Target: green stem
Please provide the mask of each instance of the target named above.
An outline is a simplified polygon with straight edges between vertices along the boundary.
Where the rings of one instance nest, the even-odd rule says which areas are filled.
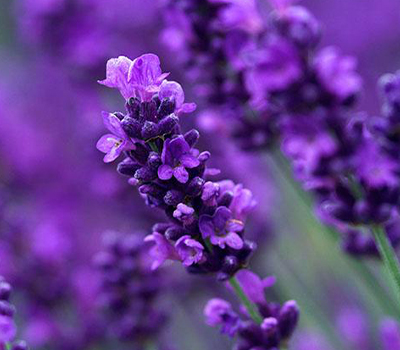
[[[385,313],[393,315],[395,313],[399,318],[400,316],[399,310],[393,307],[395,303],[391,296],[381,285],[369,268],[369,267],[358,260],[345,256],[344,263],[359,276],[362,281],[381,308]],[[272,154],[273,162],[282,176],[285,182],[305,205],[308,209],[310,215],[315,222],[320,222],[313,213],[312,201],[309,195],[300,187],[298,183],[294,181],[290,170],[290,166],[279,150],[275,150]],[[337,244],[340,235],[333,227],[326,226],[322,224],[316,226],[325,233],[324,237],[327,237],[333,243]]]
[[[246,308],[250,316],[257,324],[261,324],[263,320],[263,319],[258,310],[257,309],[256,305],[247,297],[236,277],[231,277],[229,281],[230,284],[234,290],[237,296],[242,302],[243,304]]]
[[[397,297],[398,297],[400,301],[400,266],[399,261],[393,248],[387,236],[385,229],[381,226],[372,226],[371,230],[372,230],[375,239],[380,253],[386,267],[395,285]]]

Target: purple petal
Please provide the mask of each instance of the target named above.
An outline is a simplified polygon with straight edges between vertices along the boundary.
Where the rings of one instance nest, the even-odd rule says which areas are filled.
[[[232,215],[231,211],[227,208],[223,206],[219,207],[218,207],[214,215],[213,220],[214,225],[216,229],[221,231],[225,229],[226,222],[230,219],[231,219]]]
[[[175,105],[177,109],[180,109],[184,102],[184,93],[182,88],[180,84],[174,81],[170,81],[164,80],[160,86],[159,97],[162,101],[165,98],[167,98],[175,101]]]
[[[173,165],[173,161],[172,155],[170,149],[171,140],[169,139],[167,139],[164,144],[163,150],[161,156],[161,157],[163,164]]]
[[[103,122],[105,126],[109,131],[115,135],[120,137],[121,138],[126,140],[127,136],[125,132],[122,128],[121,123],[117,116],[111,113],[105,112],[103,110],[102,114],[103,118]]]
[[[157,55],[153,54],[144,54],[134,60],[130,66],[128,76],[128,81],[145,87],[157,84],[158,80],[162,73],[160,66],[160,61]]]
[[[241,237],[235,232],[229,232],[225,240],[227,245],[230,247],[234,249],[240,250],[243,246],[243,241]]]
[[[108,60],[106,68],[106,79],[98,82],[101,84],[111,88],[118,88],[123,97],[126,99],[130,98],[133,94],[133,90],[128,83],[128,74],[129,68],[132,62],[129,58],[122,56],[118,56],[120,57]]]
[[[237,278],[245,293],[253,302],[257,303],[261,303],[265,302],[265,298],[264,293],[265,285],[263,280],[257,275],[251,271],[247,270],[241,270],[236,274],[236,278]]]
[[[199,221],[199,228],[203,238],[206,238],[214,235],[215,232],[213,220],[212,216],[208,215],[201,215]]]
[[[196,110],[197,106],[195,103],[184,103],[179,110],[179,113],[183,113],[187,114],[192,112]]]
[[[180,160],[181,156],[190,152],[190,148],[189,146],[182,135],[181,135],[171,141],[169,145],[170,150],[172,158],[176,160]]]
[[[98,141],[96,145],[96,148],[100,151],[104,153],[108,153],[111,149],[111,148],[115,146],[115,143],[119,141],[120,139],[115,137],[113,134],[105,134],[107,135],[103,135]]]
[[[97,143],[96,146],[101,152],[106,153],[105,157],[103,158],[104,162],[108,163],[114,161],[121,154],[124,149],[126,145],[126,142],[122,140],[117,138],[113,135],[109,134],[105,134],[107,135],[103,135]]]
[[[183,166],[187,168],[193,168],[197,167],[200,163],[200,161],[195,157],[189,154],[185,154],[180,157],[180,161]]]
[[[232,219],[233,220],[229,220],[226,225],[226,230],[230,232],[241,232],[244,228],[244,223],[238,220]]]
[[[189,175],[186,169],[182,166],[179,166],[174,169],[174,176],[178,181],[182,183],[186,183],[188,181],[189,177]]]
[[[164,164],[165,165],[161,165],[158,169],[158,177],[162,180],[167,180],[171,179],[174,173],[174,171],[172,167],[168,165]]]

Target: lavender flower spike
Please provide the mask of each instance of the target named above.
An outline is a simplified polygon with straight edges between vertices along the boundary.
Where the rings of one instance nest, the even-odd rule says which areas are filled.
[[[184,93],[182,87],[176,82],[165,80],[166,74],[162,73],[158,58],[152,54],[146,54],[132,61],[127,73],[126,69],[117,72],[124,83],[122,92],[120,84],[109,84],[120,90],[127,99],[126,104],[126,114],[118,113],[107,115],[106,125],[113,135],[106,137],[100,143],[102,151],[107,153],[106,161],[111,161],[124,151],[125,158],[116,169],[122,174],[130,177],[128,181],[131,185],[137,186],[140,193],[150,207],[164,210],[169,220],[167,223],[156,224],[151,235],[146,237],[146,242],[151,242],[153,246],[149,253],[153,259],[152,268],[155,269],[168,260],[180,261],[192,273],[214,273],[221,280],[227,280],[245,266],[256,245],[244,238],[244,221],[255,204],[251,192],[228,180],[216,182],[209,178],[215,175],[215,171],[206,165],[211,153],[206,151],[200,152],[195,146],[200,136],[198,130],[191,130],[182,134],[179,115],[194,110],[195,104],[184,103]],[[109,65],[108,69],[116,69],[114,65]],[[113,142],[103,143],[111,137]]]

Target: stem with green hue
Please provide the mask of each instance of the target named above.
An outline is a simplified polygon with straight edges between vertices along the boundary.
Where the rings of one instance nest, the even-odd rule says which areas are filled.
[[[345,257],[345,261],[349,268],[355,271],[358,276],[363,280],[363,284],[370,290],[375,299],[386,313],[391,314],[396,313],[397,317],[400,317],[400,313],[398,309],[393,307],[395,302],[383,287],[377,282],[375,277],[368,267],[361,262],[350,257]],[[290,167],[287,161],[279,151],[275,150],[272,154],[272,158],[278,170],[281,174],[286,182],[297,195],[300,200],[307,206],[313,219],[319,222],[312,212],[312,200],[293,178],[290,172]],[[337,243],[340,235],[336,230],[331,227],[326,226],[320,223],[321,230],[323,230],[326,237]],[[387,296],[384,298],[381,296]]]
[[[400,266],[399,261],[393,248],[387,236],[385,229],[381,226],[372,226],[372,231],[380,253],[386,267],[395,285],[397,297],[398,297],[400,301]]]
[[[230,284],[238,297],[246,308],[250,316],[257,324],[261,324],[263,320],[263,319],[258,310],[257,311],[257,306],[247,297],[236,277],[231,277],[229,281]]]

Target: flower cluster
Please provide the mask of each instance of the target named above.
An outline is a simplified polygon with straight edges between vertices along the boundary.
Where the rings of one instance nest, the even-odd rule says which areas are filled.
[[[211,299],[207,304],[204,310],[207,324],[211,326],[221,326],[221,332],[233,337],[237,334],[238,340],[235,349],[246,350],[250,350],[254,349],[261,350],[276,349],[286,344],[296,327],[299,316],[299,311],[295,301],[288,301],[282,305],[266,302],[264,292],[265,288],[271,286],[274,282],[274,278],[267,278],[263,280],[253,273],[247,270],[242,270],[237,273],[237,279],[242,286],[244,291],[251,301],[255,303],[263,319],[261,324],[257,324],[245,313],[239,314],[233,310],[232,305],[228,302],[222,299]]]
[[[11,286],[0,276],[0,349],[3,350],[9,349],[12,350],[27,350],[28,348],[24,341],[14,341],[16,334],[16,326],[14,322],[14,318],[15,310],[14,306],[9,302],[11,291]]]
[[[136,234],[123,234],[115,232],[107,232],[104,236],[104,250],[96,255],[94,261],[101,274],[100,302],[108,316],[106,320],[112,335],[123,341],[131,341],[139,347],[151,342],[158,344],[160,334],[166,321],[167,315],[157,307],[157,297],[163,289],[163,280],[158,271],[151,271],[151,264],[148,253],[149,245],[143,242],[143,236]]]
[[[196,106],[192,103],[185,103],[183,89],[178,83],[166,80],[167,74],[162,73],[158,56],[151,54],[146,54],[133,60],[123,57],[109,60],[107,64],[107,78],[101,84],[118,89],[126,100],[127,113],[103,113],[104,124],[111,133],[102,137],[97,144],[97,148],[105,153],[104,162],[112,162],[123,152],[126,158],[118,164],[118,172],[130,177],[129,183],[136,186],[148,205],[164,210],[170,220],[169,222],[155,225],[152,234],[145,239],[155,243],[151,253],[154,258],[154,269],[167,260],[179,260],[193,273],[217,272],[220,279],[228,278],[245,265],[249,256],[255,248],[255,244],[243,238],[245,219],[256,203],[250,191],[228,180],[215,182],[208,178],[219,173],[218,169],[207,168],[206,163],[210,156],[210,152],[200,152],[194,147],[199,137],[197,129],[181,134],[179,116],[193,111]]]

